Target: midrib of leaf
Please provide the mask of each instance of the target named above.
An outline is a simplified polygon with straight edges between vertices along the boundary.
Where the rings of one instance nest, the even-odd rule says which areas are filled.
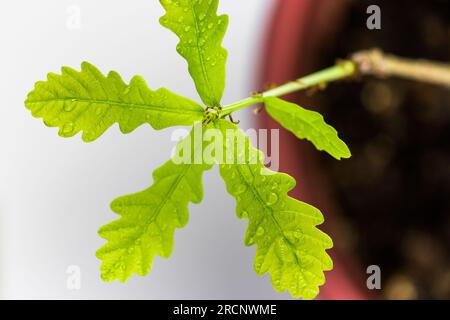
[[[172,195],[178,187],[179,184],[186,174],[186,173],[190,168],[193,164],[186,164],[188,165],[184,165],[184,169],[183,170],[172,185],[170,190],[168,194],[167,195],[156,209],[156,213],[146,221],[146,227],[145,231],[149,230],[148,229],[148,226],[157,218],[169,199],[170,199]]]
[[[295,249],[294,249],[292,244],[286,237],[282,229],[277,220],[273,214],[273,210],[268,206],[267,206],[265,202],[262,198],[259,193],[256,189],[253,184],[246,184],[249,185],[252,192],[260,203],[264,208],[264,209],[268,211],[270,217],[276,226],[278,232],[281,236],[283,240],[288,246],[293,253],[293,255],[295,259],[296,264],[301,268]],[[238,173],[243,181],[246,181],[245,177],[240,170],[240,168],[238,164],[236,167]],[[255,179],[255,176],[251,169],[249,171],[252,176],[253,180]]]
[[[201,52],[201,48],[199,44],[200,35],[202,34],[200,29],[198,23],[197,19],[198,17],[193,4],[189,2],[190,9],[191,9],[194,16],[194,19],[196,31],[198,35],[196,41],[196,45],[197,51],[202,69],[203,77],[204,75],[209,90],[212,95],[214,92],[210,83],[210,82],[206,69],[206,65],[205,65],[203,56]],[[211,7],[211,3],[208,8],[208,14]]]
[[[155,221],[161,212],[164,207],[178,187],[181,181],[185,176],[188,170],[192,167],[193,163],[188,163],[190,164],[183,164],[184,167],[182,171],[172,185],[168,194],[158,206],[155,211],[155,214],[148,218],[145,223],[145,230],[138,235],[141,236],[148,231],[149,226]],[[137,238],[133,242],[135,243],[139,237],[135,237]],[[197,144],[201,144],[203,142],[197,142]],[[159,230],[159,226],[156,222],[156,224]],[[164,177],[168,179],[169,176]],[[195,146],[194,149],[195,151]]]
[[[338,147],[333,143],[331,143],[330,139],[328,139],[327,135],[323,134],[324,133],[320,130],[319,129],[319,134],[323,139],[327,141],[332,148],[341,152],[345,152],[346,151]],[[312,131],[315,131],[315,129],[313,125],[312,124],[318,121],[320,121],[320,119],[316,119],[314,120],[310,123],[301,119],[296,119],[302,123]]]
[[[314,126],[311,124],[319,121],[320,121],[320,119],[316,119],[311,122],[311,123],[300,118],[294,118],[294,120],[299,122],[309,128],[310,131],[316,131]],[[318,130],[317,131],[321,137],[322,137],[334,148],[340,150],[333,145],[335,144],[330,143],[330,140],[326,137],[328,136],[324,135],[322,131]],[[280,108],[280,112],[288,116],[290,116],[291,115],[284,110]],[[342,151],[341,149],[340,151]]]
[[[130,246],[130,243],[132,243],[132,246],[136,246],[136,242],[147,232],[149,227],[157,218],[161,212],[165,205],[177,188],[180,182],[185,175],[187,171],[192,165],[187,165],[186,167],[172,185],[168,194],[158,206],[156,209],[154,214],[150,217],[146,219],[144,228],[142,232],[138,232],[132,239],[132,240],[117,247],[111,250],[109,250],[110,252],[120,250]],[[160,229],[160,226],[156,223],[157,228]],[[131,207],[136,207],[135,205]],[[138,246],[141,250],[140,246]]]
[[[120,107],[141,110],[146,111],[150,110],[154,110],[168,113],[181,114],[191,113],[192,114],[199,114],[201,113],[194,110],[178,109],[168,109],[149,104],[137,104],[122,102],[106,100],[89,99],[69,98],[60,98],[56,99],[35,100],[27,103],[34,103],[57,102],[68,102],[66,101],[75,102],[85,102],[93,104],[107,104]]]

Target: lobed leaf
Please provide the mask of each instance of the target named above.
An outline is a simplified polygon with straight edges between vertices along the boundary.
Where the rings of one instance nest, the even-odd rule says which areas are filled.
[[[283,127],[292,132],[296,136],[301,139],[306,139],[313,143],[316,148],[321,151],[325,151],[338,160],[351,157],[351,153],[347,145],[339,138],[336,130],[325,122],[323,116],[318,112],[307,110],[293,103],[288,102],[278,98],[272,97],[268,97],[264,99],[266,109],[270,116],[280,123]]]
[[[97,257],[103,261],[100,267],[103,281],[110,281],[119,280],[124,282],[133,274],[144,276],[150,271],[155,254],[167,259],[171,254],[173,247],[175,228],[184,227],[188,221],[188,202],[198,203],[203,199],[202,175],[205,171],[210,169],[213,165],[203,164],[184,163],[176,164],[172,159],[153,173],[154,182],[150,188],[138,193],[121,197],[113,201],[111,205],[112,210],[122,217],[102,227],[99,231],[99,235],[109,241],[97,251]],[[184,141],[180,142],[178,146],[182,145],[187,139],[191,139],[192,133]]]
[[[250,246],[256,244],[256,253],[254,266],[256,273],[260,275],[270,273],[273,286],[278,291],[288,290],[293,297],[302,297],[306,299],[313,299],[319,292],[318,287],[326,282],[323,271],[332,270],[332,262],[325,250],[332,247],[332,239],[315,227],[323,222],[323,216],[319,210],[305,203],[288,196],[288,192],[294,188],[295,180],[287,174],[275,173],[264,167],[261,154],[255,157],[258,152],[253,148],[247,151],[247,163],[241,164],[220,164],[220,171],[229,192],[237,200],[237,214],[239,218],[249,220],[248,228],[245,238],[245,245]],[[230,122],[221,120],[216,126],[224,132],[231,129],[236,131],[240,138],[249,140],[240,129]],[[235,148],[235,141],[228,141],[225,148]],[[235,152],[236,158],[239,153]]]
[[[122,132],[127,133],[131,132],[142,124],[147,123],[157,130],[178,125],[191,125],[196,121],[200,121],[203,117],[203,108],[191,100],[175,94],[164,88],[153,91],[149,89],[144,79],[138,76],[134,77],[128,86],[117,73],[112,71],[105,77],[99,70],[89,63],[83,62],[81,72],[64,66],[61,75],[50,73],[47,81],[37,82],[33,91],[29,93],[25,104],[34,117],[42,118],[47,126],[60,128],[59,135],[65,137],[71,137],[83,130],[82,139],[87,142],[96,140],[100,136],[115,123],[118,123]]]
[[[228,15],[223,15],[219,16],[216,14],[218,7],[218,0],[160,0],[160,2],[167,12],[160,20],[161,24],[172,31],[179,37],[180,41],[177,46],[177,50],[180,55],[185,58],[188,63],[189,72],[195,83],[198,92],[203,102],[209,107],[219,106],[225,87],[225,76],[226,72],[225,68],[227,57],[227,51],[223,48],[221,44],[227,29],[228,23]]]

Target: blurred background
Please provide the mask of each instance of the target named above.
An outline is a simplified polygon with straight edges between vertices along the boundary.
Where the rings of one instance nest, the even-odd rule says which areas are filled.
[[[0,286],[0,298],[13,299],[45,298],[68,299],[289,299],[289,294],[273,292],[268,276],[258,277],[253,270],[254,249],[242,245],[247,222],[235,219],[235,202],[228,196],[216,169],[206,173],[204,179],[205,198],[200,205],[190,205],[190,224],[176,232],[174,251],[170,259],[155,258],[151,273],[144,278],[134,276],[127,284],[103,283],[100,279],[95,251],[105,242],[96,234],[99,227],[116,218],[109,208],[110,201],[118,196],[142,190],[152,184],[151,172],[169,158],[172,147],[170,130],[156,132],[146,125],[129,135],[122,135],[115,126],[94,143],[84,144],[79,136],[69,139],[58,138],[57,129],[46,128],[25,109],[23,102],[36,81],[44,79],[49,71],[58,72],[63,64],[76,68],[86,59],[104,72],[115,69],[128,81],[135,74],[143,75],[151,88],[165,87],[193,99],[198,99],[184,61],[175,51],[177,38],[157,23],[163,11],[158,2],[149,0],[40,0],[18,0],[3,4],[0,13],[1,46],[0,55],[0,85],[3,102],[0,111]],[[450,298],[450,112],[449,89],[396,79],[333,83],[325,91],[304,93],[287,97],[308,108],[320,110],[348,144],[354,156],[349,160],[337,161],[281,130],[280,148],[281,170],[295,176],[299,185],[291,194],[320,208],[327,221],[323,228],[334,238],[335,248],[330,251],[335,263],[334,270],[326,273],[327,283],[321,290],[321,299],[355,299],[384,298],[389,299]],[[450,54],[450,25],[448,0],[415,1],[281,0],[222,1],[219,11],[230,15],[230,25],[224,44],[229,52],[225,104],[247,97],[249,92],[293,79],[327,66],[357,50],[378,47],[388,52],[408,57],[433,59],[448,62]],[[237,114],[244,127],[279,128],[264,112],[257,117],[249,110]],[[381,7],[381,30],[369,30],[366,25],[368,5]],[[381,290],[368,290],[366,268],[371,265],[379,266],[381,273]],[[81,273],[81,288],[72,291],[66,284],[74,265]]]

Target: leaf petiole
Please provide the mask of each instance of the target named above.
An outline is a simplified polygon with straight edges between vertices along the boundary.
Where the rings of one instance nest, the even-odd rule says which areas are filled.
[[[355,63],[349,60],[345,60],[339,62],[334,66],[322,70],[311,74],[304,77],[269,90],[265,92],[256,94],[243,100],[222,107],[221,116],[225,117],[234,112],[249,106],[263,102],[266,97],[277,97],[298,91],[303,90],[327,83],[347,78],[356,74],[357,70]]]

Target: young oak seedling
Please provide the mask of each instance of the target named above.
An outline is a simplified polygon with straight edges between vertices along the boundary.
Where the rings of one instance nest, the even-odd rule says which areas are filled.
[[[323,222],[323,216],[318,209],[288,196],[288,192],[295,187],[295,180],[287,174],[272,172],[266,168],[260,151],[252,147],[248,138],[233,122],[224,119],[233,112],[256,103],[264,103],[267,112],[283,126],[299,138],[311,141],[318,150],[324,150],[337,159],[350,157],[350,151],[344,142],[340,140],[335,129],[328,125],[319,113],[304,109],[297,105],[277,98],[290,92],[311,87],[351,75],[354,71],[353,63],[341,64],[226,106],[220,105],[225,85],[225,68],[228,52],[221,46],[228,24],[228,15],[217,16],[218,0],[159,0],[167,13],[160,19],[161,24],[175,33],[181,39],[176,50],[188,62],[188,68],[204,107],[193,101],[163,88],[152,91],[141,77],[135,76],[128,85],[114,70],[105,76],[91,64],[83,62],[80,71],[63,66],[61,75],[50,73],[46,81],[37,82],[33,91],[29,94],[25,104],[34,117],[42,118],[48,127],[59,127],[59,136],[72,137],[81,131],[84,142],[96,141],[112,124],[118,123],[122,133],[129,133],[146,122],[157,130],[175,126],[191,126],[204,132],[215,129],[224,134],[232,130],[234,137],[225,141],[223,153],[235,154],[231,164],[217,157],[221,175],[230,194],[237,200],[237,217],[249,220],[245,241],[248,246],[257,245],[254,267],[257,274],[270,273],[274,288],[278,291],[288,290],[293,297],[314,298],[325,281],[323,272],[332,269],[332,262],[325,250],[332,247],[332,239],[315,227]],[[181,228],[188,222],[188,202],[199,203],[203,197],[202,174],[213,167],[211,163],[187,161],[178,164],[172,159],[153,172],[153,185],[142,192],[121,197],[112,202],[111,208],[120,218],[102,227],[98,234],[109,242],[97,251],[97,257],[102,260],[101,275],[104,281],[119,280],[125,282],[133,273],[143,276],[149,273],[155,254],[167,258],[172,252],[175,228]],[[238,153],[233,152],[239,139],[250,149],[243,161],[238,161]],[[177,145],[177,152],[186,152],[181,150],[192,134]],[[193,147],[194,153],[199,151]]]

